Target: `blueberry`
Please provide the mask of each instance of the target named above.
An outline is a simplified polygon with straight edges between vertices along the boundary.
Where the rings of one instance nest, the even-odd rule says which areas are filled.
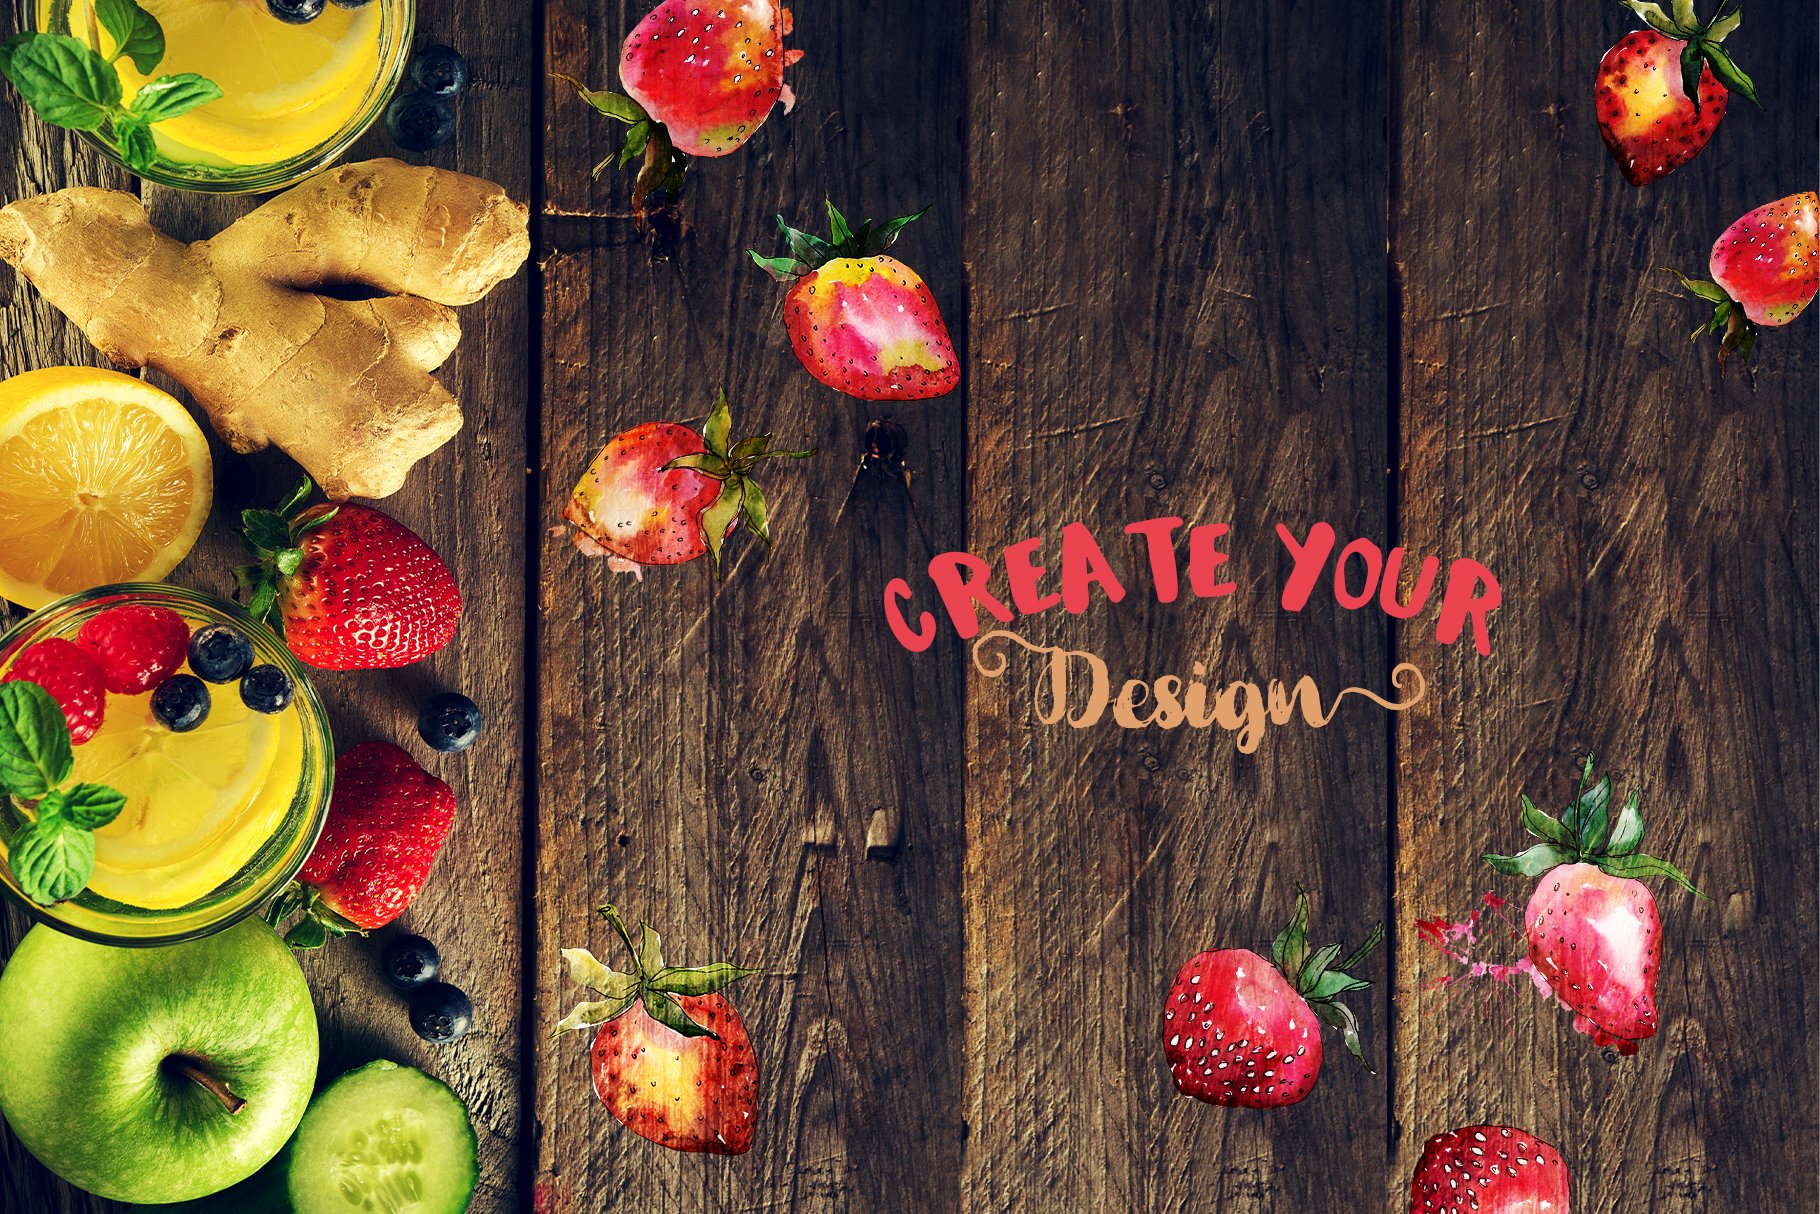
[[[325,0],[266,0],[267,7],[271,15],[284,22],[294,24],[306,24],[316,19],[324,12]]]
[[[386,112],[386,124],[393,140],[403,150],[415,152],[427,152],[449,141],[454,132],[454,113],[444,99],[423,93],[409,93],[393,99]]]
[[[155,718],[172,732],[187,732],[199,726],[210,712],[211,698],[207,685],[200,679],[189,674],[177,674],[168,678],[155,689],[151,696],[150,707]]]
[[[447,753],[464,751],[478,739],[482,725],[482,714],[477,705],[468,697],[455,693],[441,693],[431,698],[424,706],[419,717],[418,730],[424,741],[435,750]]]
[[[418,935],[400,935],[390,940],[383,949],[380,960],[381,972],[388,984],[401,991],[412,991],[435,980],[439,974],[440,960],[438,952],[431,942]]]
[[[291,677],[279,666],[268,664],[253,666],[242,678],[239,685],[241,700],[253,711],[266,714],[275,714],[283,711],[291,702],[295,688]]]
[[[423,1039],[434,1044],[445,1044],[457,1040],[468,1032],[472,1024],[473,1006],[468,996],[457,987],[438,981],[418,989],[411,997],[409,1015],[413,1029]]]
[[[452,96],[462,91],[469,83],[470,75],[468,63],[462,55],[446,45],[432,45],[419,51],[412,59],[409,70],[410,78],[423,93],[445,97]]]
[[[191,637],[188,652],[189,664],[193,673],[208,682],[225,683],[239,679],[253,665],[254,653],[250,640],[232,628],[221,624],[211,624],[198,629]]]

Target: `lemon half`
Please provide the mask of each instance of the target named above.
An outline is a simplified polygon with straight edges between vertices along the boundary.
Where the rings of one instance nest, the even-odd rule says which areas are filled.
[[[162,580],[190,551],[210,510],[213,471],[205,436],[187,410],[172,396],[132,376],[92,368],[66,367],[29,372],[0,382],[0,595],[31,610],[64,595],[107,583]]]

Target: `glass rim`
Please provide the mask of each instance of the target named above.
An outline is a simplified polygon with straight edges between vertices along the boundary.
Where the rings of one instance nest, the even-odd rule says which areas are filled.
[[[156,934],[121,935],[74,923],[30,899],[18,886],[9,864],[0,864],[0,894],[36,923],[89,942],[114,947],[160,947],[208,937],[258,914],[301,871],[326,825],[334,777],[334,744],[326,710],[304,666],[271,628],[250,615],[237,603],[207,591],[160,582],[110,583],[66,595],[30,612],[0,634],[0,664],[50,616],[77,610],[101,600],[124,597],[135,603],[150,598],[165,600],[167,605],[187,605],[230,621],[273,652],[297,690],[292,704],[300,713],[304,724],[306,777],[311,773],[307,758],[313,749],[321,758],[319,789],[309,824],[298,834],[294,853],[254,885],[256,890],[243,904],[212,920]],[[156,913],[181,914],[182,907]]]
[[[338,133],[313,149],[282,161],[236,168],[176,164],[161,158],[143,173],[126,166],[115,143],[97,131],[73,132],[128,172],[152,184],[199,193],[227,195],[265,193],[283,190],[332,165],[373,126],[393,97],[406,72],[414,38],[417,0],[374,0],[399,14],[398,30],[376,76],[372,97]],[[22,28],[37,31],[39,0],[17,0]]]

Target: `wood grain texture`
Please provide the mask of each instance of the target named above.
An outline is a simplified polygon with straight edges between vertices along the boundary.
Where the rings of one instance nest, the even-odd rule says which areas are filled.
[[[1593,65],[1630,22],[1619,5],[1397,4],[893,0],[797,7],[797,97],[734,156],[695,164],[677,232],[638,229],[625,177],[587,178],[620,133],[545,72],[605,83],[647,0],[425,6],[420,41],[449,41],[475,62],[457,143],[432,158],[534,199],[535,267],[461,315],[465,340],[445,372],[469,423],[385,508],[421,531],[455,566],[469,611],[455,646],[406,672],[323,677],[339,740],[398,739],[456,787],[463,814],[406,926],[432,935],[479,1009],[480,1029],[453,1049],[424,1048],[373,971],[375,940],[306,961],[325,1031],[324,1075],[385,1055],[444,1075],[476,1112],[484,1164],[476,1211],[1161,1211],[1275,1214],[1407,1206],[1407,1179],[1426,1136],[1474,1120],[1521,1123],[1565,1150],[1579,1214],[1752,1214],[1812,1203],[1816,1188],[1814,1007],[1816,354],[1811,317],[1763,338],[1755,365],[1722,382],[1664,265],[1699,271],[1713,237],[1741,212],[1815,181],[1815,30],[1794,15],[1754,9],[1729,45],[1766,93],[1767,114],[1739,104],[1698,161],[1640,192],[1625,186],[1600,145],[1590,106]],[[1517,792],[1559,806],[1587,748],[1643,795],[1651,849],[1684,865],[1713,901],[1663,886],[1662,1032],[1635,1058],[1612,1063],[1527,989],[1450,996],[1425,989],[1449,971],[1410,928],[1495,890],[1520,905],[1528,884],[1485,870],[1479,853],[1518,846]],[[1326,729],[1272,729],[1250,756],[1219,731],[1040,725],[1030,660],[988,680],[947,627],[929,653],[905,653],[879,612],[884,581],[902,575],[939,616],[924,567],[946,549],[989,555],[1034,535],[1054,569],[1065,522],[1090,526],[1126,585],[1124,601],[1014,624],[1026,638],[1099,654],[1115,679],[1177,675],[1386,689],[1390,664],[1408,659],[1428,675],[1427,699],[1401,718],[1350,700]],[[671,1155],[624,1131],[591,1092],[585,1035],[547,1039],[580,992],[560,970],[560,947],[615,948],[593,908],[610,900],[662,931],[671,960],[762,966],[734,991],[764,1069],[755,1148],[739,1159]],[[1396,926],[1358,1009],[1380,1074],[1356,1067],[1331,1035],[1316,1097],[1289,1111],[1218,1110],[1175,1095],[1160,1047],[1161,1000],[1175,969],[1204,947],[1267,947],[1302,884],[1314,893],[1316,937],[1356,942],[1381,918]],[[743,254],[774,251],[774,212],[813,229],[824,195],[858,218],[933,208],[896,250],[931,283],[966,363],[962,390],[936,403],[870,407],[817,386],[790,355],[776,287]],[[699,421],[724,383],[740,430],[821,449],[815,460],[766,468],[776,548],[736,540],[723,579],[701,566],[619,577],[546,533],[586,463],[610,435],[645,420]],[[1504,584],[1489,657],[1433,641],[1433,608],[1410,626],[1336,608],[1324,582],[1300,613],[1277,604],[1289,564],[1273,528],[1317,522],[1422,554],[1484,560]],[[1157,603],[1131,520],[1227,523],[1233,597]],[[4,197],[132,179],[12,106],[0,109]],[[271,453],[220,462],[216,515],[180,581],[225,589],[237,510],[276,495],[295,470]],[[0,372],[97,359],[82,337],[10,275],[0,285]],[[447,686],[484,704],[489,734],[469,757],[433,757],[409,735],[418,703]],[[117,1211],[64,1187],[0,1132],[0,1212]],[[187,237],[208,235],[251,203],[147,190],[154,216]],[[861,458],[874,419],[895,425],[907,469]],[[0,916],[1,951],[24,927]]]
[[[1200,2],[1169,6],[1047,3],[974,7],[967,257],[971,266],[970,549],[985,555],[1039,532],[1051,568],[1062,523],[1085,519],[1128,580],[1128,598],[1072,619],[1055,611],[1016,626],[1031,640],[1100,654],[1115,680],[1206,671],[1209,683],[1313,677],[1325,688],[1382,685],[1386,648],[1381,621],[1316,601],[1300,615],[1276,609],[1285,564],[1273,527],[1332,520],[1354,535],[1385,534],[1384,25],[1370,8],[1319,5],[1319,18],[1275,6]],[[969,681],[966,902],[967,1155],[962,1208],[1298,1211],[1328,1208],[1342,1177],[1379,1174],[1386,1159],[1385,1086],[1334,1048],[1318,1096],[1288,1115],[1219,1109],[1176,1096],[1161,1049],[1162,999],[1179,965],[1207,947],[1267,948],[1303,884],[1314,893],[1320,942],[1362,938],[1385,913],[1386,729],[1378,711],[1347,709],[1328,730],[1281,729],[1247,757],[1220,731],[1122,732],[1108,720],[1081,732],[1032,720],[1033,666],[1020,656],[1002,681]],[[1158,604],[1127,522],[1165,515],[1229,525],[1235,597]],[[1382,1057],[1388,1002],[1382,983],[1355,1002]],[[1290,79],[1322,79],[1325,103],[1311,109],[1286,85]]]
[[[959,861],[962,826],[959,662],[916,663],[890,639],[876,606],[883,580],[963,542],[965,398],[873,409],[817,385],[792,358],[780,318],[783,290],[744,258],[746,248],[775,252],[774,213],[820,231],[825,197],[857,219],[933,210],[903,236],[898,253],[927,277],[964,340],[960,226],[963,25],[958,4],[894,1],[797,11],[794,113],[776,113],[735,157],[695,162],[684,195],[681,239],[656,245],[631,221],[625,177],[587,178],[621,133],[557,84],[549,99],[544,236],[544,400],[540,510],[553,523],[586,464],[611,435],[647,420],[700,420],[724,383],[737,431],[820,448],[815,459],[764,468],[776,547],[738,540],[718,581],[706,566],[649,570],[641,584],[551,538],[540,549],[539,845],[534,968],[539,1039],[582,994],[558,969],[561,946],[616,947],[593,908],[611,900],[664,933],[667,955],[697,963],[725,959],[765,969],[733,994],[752,1032],[761,1067],[759,1129],[751,1154],[736,1159],[667,1155],[625,1131],[592,1094],[586,1033],[538,1048],[536,1170],[559,1214],[617,1206],[653,1210],[767,1209],[881,1211],[954,1209],[960,1184]],[[648,6],[567,2],[549,6],[549,68],[598,84],[611,76],[622,40]],[[894,418],[913,458],[911,483],[858,466],[868,421]],[[903,844],[893,861],[867,860],[865,836],[876,809],[901,815]]]
[[[1427,1136],[1470,1121],[1510,1121],[1562,1146],[1575,1173],[1575,1212],[1774,1210],[1811,1205],[1815,1190],[1814,975],[1795,955],[1814,940],[1814,342],[1811,329],[1768,332],[1755,364],[1720,381],[1712,350],[1686,341],[1702,312],[1660,267],[1702,272],[1711,242],[1738,214],[1815,181],[1814,23],[1758,9],[1728,47],[1761,83],[1769,113],[1738,103],[1700,160],[1640,192],[1625,184],[1597,138],[1589,85],[1599,57],[1632,23],[1615,4],[1515,15],[1507,5],[1402,5],[1403,79],[1396,254],[1403,282],[1403,533],[1408,542],[1486,561],[1507,587],[1489,659],[1458,646],[1436,665],[1434,694],[1399,739],[1399,984],[1411,1004],[1400,1020],[1396,1198]],[[1532,883],[1491,873],[1476,857],[1522,846],[1517,792],[1559,808],[1587,749],[1643,795],[1647,851],[1679,862],[1713,899],[1698,903],[1666,882],[1653,882],[1664,922],[1659,1035],[1622,1062],[1571,1031],[1569,1015],[1524,991],[1454,1000],[1415,994],[1447,969],[1408,929],[1416,916],[1463,915],[1486,889],[1512,899],[1516,921]],[[1403,634],[1401,653],[1434,652],[1425,637]]]

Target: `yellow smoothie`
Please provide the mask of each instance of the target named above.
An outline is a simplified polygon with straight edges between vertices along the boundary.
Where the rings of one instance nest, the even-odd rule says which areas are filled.
[[[109,784],[127,797],[127,805],[114,822],[96,832],[96,864],[88,886],[96,895],[153,911],[184,906],[210,893],[242,869],[280,826],[291,806],[303,776],[304,738],[301,717],[294,707],[272,716],[253,712],[241,702],[236,685],[211,686],[212,708],[200,728],[177,734],[160,725],[150,714],[150,695],[109,697],[103,726],[88,743],[75,747],[74,780]]]
[[[150,78],[139,74],[125,56],[116,63],[126,101],[151,78],[193,71],[208,78],[224,90],[221,98],[152,128],[160,153],[171,162],[226,167],[274,164],[311,152],[348,125],[362,109],[380,74],[382,0],[354,10],[329,5],[321,16],[306,24],[287,24],[270,15],[264,0],[140,0],[141,6],[158,19],[165,33],[166,52]],[[106,55],[113,54],[115,42],[97,23],[92,0],[69,0],[69,31]],[[39,26],[48,30],[55,0],[39,0]]]

